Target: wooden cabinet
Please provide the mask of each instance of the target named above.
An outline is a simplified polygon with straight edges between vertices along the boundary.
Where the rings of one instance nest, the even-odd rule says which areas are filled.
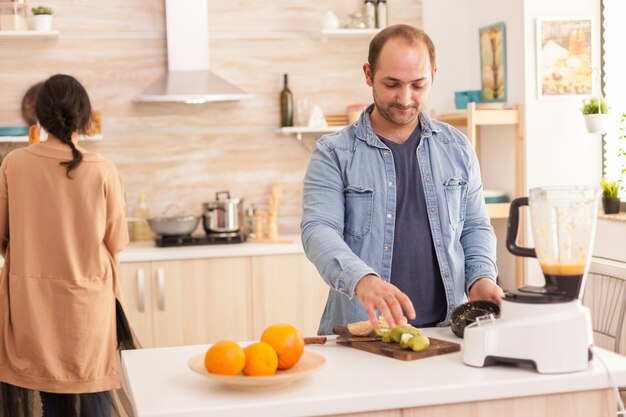
[[[315,335],[326,300],[328,288],[312,265],[303,254],[277,255],[143,262],[122,263],[120,268],[122,287],[129,321],[143,347],[157,347],[213,343],[224,338],[240,341],[258,339],[264,328],[273,323],[286,322],[294,325],[304,335]]]
[[[265,327],[270,324],[284,322],[292,324],[305,336],[316,335],[327,297],[329,287],[322,279],[314,266],[304,255],[256,256],[251,258],[252,286],[253,301],[252,320],[253,338],[259,338]]]
[[[476,109],[476,103],[470,102],[466,111],[441,114],[431,113],[432,118],[449,124],[456,127],[462,127],[467,129],[467,136],[480,160],[481,136],[481,128],[490,126],[507,125],[513,127],[512,144],[515,154],[515,194],[513,198],[525,195],[524,182],[523,149],[522,106],[518,105],[512,109]],[[493,219],[508,219],[510,203],[487,204],[488,215]],[[516,287],[523,286],[523,258],[517,257],[515,261],[515,281]],[[524,226],[520,226],[519,240],[523,241]],[[505,237],[499,237],[499,242],[505,242]],[[501,138],[505,141],[509,138]]]
[[[123,263],[121,278],[130,323],[144,347],[157,347],[211,343],[223,339],[246,340],[251,332],[250,315],[249,261],[245,258],[217,258],[143,263]]]
[[[152,286],[150,282],[151,272],[151,266],[149,262],[135,263],[120,263],[120,281],[125,303],[125,311],[132,328],[143,347],[154,347],[152,331],[152,306],[150,301],[152,298]]]

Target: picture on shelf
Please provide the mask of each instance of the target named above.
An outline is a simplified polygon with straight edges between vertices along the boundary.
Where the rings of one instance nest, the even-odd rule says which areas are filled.
[[[480,57],[481,71],[482,100],[486,102],[505,102],[507,98],[506,77],[506,47],[505,24],[503,21],[495,24],[479,28]]]
[[[590,18],[537,18],[537,56],[538,98],[557,98],[565,96],[588,95],[592,94],[593,85],[592,72],[593,67],[591,42],[592,22]]]

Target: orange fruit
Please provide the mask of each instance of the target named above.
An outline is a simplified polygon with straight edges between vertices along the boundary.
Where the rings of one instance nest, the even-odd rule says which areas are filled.
[[[214,344],[205,354],[205,368],[210,373],[233,376],[240,374],[244,367],[245,366],[246,358],[243,348],[233,341],[228,340],[224,340]]]
[[[304,351],[304,339],[296,328],[289,324],[274,324],[267,327],[262,334],[261,341],[266,343],[272,346],[278,355],[278,369],[284,370],[293,367],[300,359]]]
[[[243,371],[244,375],[249,376],[267,376],[274,375],[278,366],[278,357],[276,351],[271,346],[266,343],[261,342],[257,342],[250,345],[244,349],[246,357],[245,364]]]

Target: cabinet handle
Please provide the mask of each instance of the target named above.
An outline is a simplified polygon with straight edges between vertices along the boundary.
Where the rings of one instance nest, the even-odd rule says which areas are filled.
[[[158,308],[161,312],[165,310],[165,293],[164,295],[165,287],[164,289],[165,281],[165,272],[163,267],[159,267],[157,270],[157,274],[158,296]]]
[[[139,268],[136,273],[137,294],[138,312],[145,312],[145,301],[144,278],[144,268]]]

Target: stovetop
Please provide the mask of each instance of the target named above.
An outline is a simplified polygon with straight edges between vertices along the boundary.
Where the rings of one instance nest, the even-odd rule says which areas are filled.
[[[226,244],[243,243],[246,239],[246,235],[237,233],[233,234],[211,234],[196,236],[189,235],[183,236],[161,236],[155,239],[156,247],[174,247],[219,244]]]

